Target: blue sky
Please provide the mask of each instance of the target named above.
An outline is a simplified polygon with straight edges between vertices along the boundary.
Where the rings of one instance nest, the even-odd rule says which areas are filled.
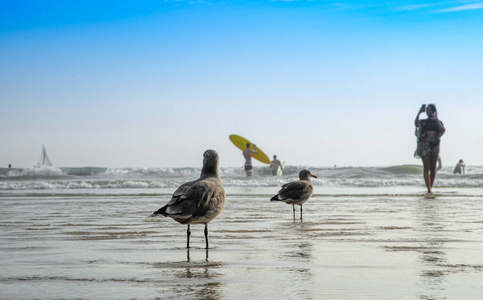
[[[227,140],[230,134],[239,134],[258,144],[269,156],[276,154],[289,164],[315,166],[382,166],[402,164],[421,164],[413,156],[415,145],[413,122],[421,103],[435,103],[448,132],[443,136],[441,153],[444,165],[453,165],[462,157],[468,164],[482,165],[483,129],[483,86],[481,76],[483,62],[483,1],[412,1],[380,3],[376,1],[19,1],[0,1],[0,166],[32,167],[36,162],[44,143],[55,166],[156,167],[199,166],[204,149],[212,148],[218,151],[223,166],[237,166],[243,163],[241,153]]]

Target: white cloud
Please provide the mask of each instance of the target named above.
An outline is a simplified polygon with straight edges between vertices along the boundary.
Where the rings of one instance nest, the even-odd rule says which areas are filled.
[[[483,9],[483,2],[481,3],[477,3],[465,5],[455,7],[441,10],[438,11],[440,12],[454,12],[472,10]]]
[[[423,9],[429,7],[434,6],[434,4],[422,4],[418,5],[410,5],[398,7],[398,10],[405,11],[411,11]]]

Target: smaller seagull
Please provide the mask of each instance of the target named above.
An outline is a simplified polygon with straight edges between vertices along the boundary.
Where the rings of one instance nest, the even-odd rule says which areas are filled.
[[[311,177],[317,178],[317,176],[311,174],[309,170],[305,169],[299,172],[299,180],[282,185],[280,192],[269,200],[274,201],[282,201],[288,204],[293,204],[293,215],[295,220],[295,205],[300,205],[300,218],[302,221],[302,205],[312,196],[313,192],[313,185]]]
[[[154,212],[151,216],[156,216],[161,215],[170,217],[182,224],[187,224],[187,248],[189,248],[190,228],[190,224],[205,224],[205,235],[206,249],[208,249],[208,223],[217,217],[222,211],[225,204],[226,196],[224,188],[221,182],[218,168],[219,162],[219,156],[215,150],[206,150],[203,155],[203,166],[199,179],[182,184],[174,193],[171,199],[165,206]]]

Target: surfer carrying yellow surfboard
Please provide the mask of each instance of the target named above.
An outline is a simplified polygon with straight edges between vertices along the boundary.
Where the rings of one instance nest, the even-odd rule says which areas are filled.
[[[250,143],[247,143],[246,145],[246,149],[242,152],[244,157],[246,161],[245,162],[244,168],[248,178],[249,177],[252,175],[252,170],[253,168],[251,159],[253,153],[257,153],[258,151],[255,144],[253,144],[254,149],[250,149]]]
[[[255,144],[244,138],[235,134],[229,136],[230,141],[239,149],[241,150],[245,160],[244,168],[248,177],[252,176],[252,168],[253,170],[252,161],[252,157],[257,160],[265,164],[270,164],[270,160],[266,154],[259,148]]]

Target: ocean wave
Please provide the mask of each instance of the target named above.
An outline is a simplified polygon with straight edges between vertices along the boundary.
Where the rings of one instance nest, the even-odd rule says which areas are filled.
[[[148,178],[159,177],[163,178],[168,177],[192,177],[196,178],[201,173],[201,168],[192,167],[178,168],[109,168],[95,167],[73,168],[60,168],[44,166],[25,169],[11,169],[0,168],[0,178],[11,178],[29,176],[45,177],[47,179],[53,177],[63,176],[70,177],[94,177],[117,178]],[[418,174],[422,173],[422,166],[405,165],[404,166],[382,167],[384,168],[372,167],[354,167],[332,168],[311,167],[303,166],[286,166],[284,169],[284,176],[293,176],[297,177],[300,170],[306,168],[312,169],[312,173],[322,176],[339,177],[359,177],[374,176],[388,174]],[[239,176],[246,176],[242,167],[222,167],[219,174],[226,177]],[[255,166],[253,171],[255,175],[265,176],[271,175],[269,166]]]
[[[36,167],[25,169],[5,169],[4,168],[5,172],[0,173],[2,177],[11,177],[9,178],[16,177],[56,177],[64,175],[64,172],[59,168],[51,166],[36,166]]]
[[[423,166],[419,165],[400,165],[398,166],[393,166],[382,168],[381,169],[381,170],[386,171],[393,174],[422,174],[423,170]]]
[[[69,168],[41,167],[43,168],[17,169],[0,169],[0,190],[43,190],[76,189],[141,189],[176,188],[184,182],[198,178],[201,171],[201,168],[103,168],[99,167]],[[422,167],[418,165],[403,165],[387,167],[346,167],[338,168],[316,167],[308,167],[318,178],[313,180],[315,186],[338,187],[382,187],[405,186],[424,186],[424,181],[422,175]],[[284,183],[298,179],[298,172],[307,166],[286,166],[284,175],[279,177],[270,175],[269,167],[254,167],[254,175],[248,179],[242,167],[230,167],[220,168],[220,174],[224,185],[228,187],[279,187]],[[450,167],[443,168],[438,174],[435,185],[443,187],[483,187],[483,167],[475,166],[468,166],[466,175],[453,175]]]

